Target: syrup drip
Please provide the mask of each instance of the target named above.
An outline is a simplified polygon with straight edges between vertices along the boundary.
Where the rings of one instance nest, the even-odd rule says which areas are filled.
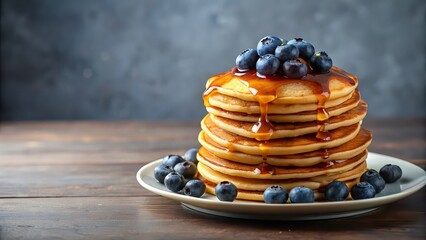
[[[333,161],[326,161],[328,162],[323,162],[316,165],[316,167],[323,169],[333,167],[336,163]]]
[[[336,164],[332,161],[328,161],[330,162],[327,162],[326,167],[327,168],[334,166]]]
[[[269,146],[267,145],[268,141],[264,141],[260,143],[258,147],[261,152],[263,162],[258,165],[254,171],[257,174],[271,174],[271,175],[275,174],[275,168],[266,162],[269,150]]]
[[[228,142],[226,146],[226,151],[229,152],[234,152],[235,150],[235,148],[234,148],[232,143],[230,142]]]
[[[269,140],[272,136],[274,132],[274,127],[267,117],[268,109],[268,104],[275,99],[275,96],[260,96],[254,95],[259,103],[260,111],[261,112],[260,116],[258,120],[253,126],[251,130],[255,135],[255,139],[259,141],[264,141]]]
[[[271,175],[275,174],[275,168],[269,164],[265,162],[263,162],[256,166],[256,169],[253,171],[257,174],[271,174]]]
[[[321,140],[322,141],[327,141],[331,140],[331,135],[329,131],[327,130],[325,130],[326,125],[328,125],[328,120],[324,121],[317,121],[317,125],[319,126],[316,136],[316,138]]]
[[[241,83],[245,84],[250,92],[259,104],[260,110],[260,116],[258,120],[252,127],[252,131],[256,139],[261,142],[259,146],[264,162],[258,165],[255,172],[259,174],[272,174],[275,172],[274,167],[266,163],[269,148],[267,142],[272,136],[274,132],[274,126],[268,119],[268,105],[277,98],[277,91],[289,83],[300,83],[310,88],[314,93],[317,99],[317,124],[319,127],[316,136],[320,141],[327,141],[331,140],[331,134],[325,129],[328,123],[329,115],[324,105],[330,97],[329,83],[330,79],[337,79],[342,80],[351,85],[355,85],[357,80],[356,77],[340,69],[333,67],[328,73],[318,74],[311,71],[302,79],[291,79],[281,76],[265,76],[257,75],[255,70],[240,71],[235,66],[231,71],[220,74],[213,77],[207,82],[206,90],[203,95],[204,103],[206,107],[210,106],[209,95],[213,93],[229,82],[234,78],[238,79]],[[328,159],[328,152],[326,148],[322,157]],[[227,150],[232,151],[232,149]]]
[[[267,160],[268,150],[269,152],[269,147],[267,145],[267,141],[263,142],[265,143],[260,143],[259,145],[259,149],[261,152],[262,158],[265,162]]]
[[[260,116],[257,122],[253,125],[252,130],[254,134],[256,140],[261,141],[265,141],[269,140],[272,136],[274,132],[274,128],[273,124],[269,121],[268,116],[268,107],[269,103],[273,102],[277,97],[277,90],[282,84],[272,80],[272,81],[264,76],[256,74],[255,76],[250,76],[254,73],[253,72],[247,73],[249,78],[248,79],[244,78],[240,80],[243,84],[245,84],[250,92],[255,98],[259,104],[260,112]],[[237,69],[233,71],[236,76],[244,77],[245,73],[235,72],[239,70]]]
[[[329,158],[329,154],[328,149],[323,149],[321,156],[323,159],[328,159]]]
[[[209,88],[204,92],[203,97],[203,99],[205,107],[209,107],[211,106],[209,100],[208,96],[219,88],[218,86],[214,86]]]
[[[319,127],[317,133],[316,138],[321,140],[323,141],[327,141],[331,140],[331,136],[328,131],[325,130],[327,123],[328,125],[329,114],[325,107],[325,104],[329,98],[330,97],[329,80],[328,78],[324,79],[320,79],[318,82],[319,87],[315,88],[314,91],[318,102],[317,103],[317,124]]]

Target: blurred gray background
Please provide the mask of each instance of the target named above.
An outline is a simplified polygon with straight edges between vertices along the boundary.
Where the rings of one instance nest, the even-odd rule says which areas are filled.
[[[205,113],[202,96],[206,80],[212,75],[229,70],[235,63],[235,57],[244,49],[255,46],[260,38],[266,35],[274,35],[285,38],[302,37],[313,43],[317,50],[325,50],[333,59],[334,64],[359,76],[362,96],[369,104],[368,118],[406,117],[425,117],[426,88],[425,37],[425,1],[421,0],[301,1],[242,1],[181,1],[169,0],[135,1],[127,0],[115,1],[57,0],[19,1],[1,1],[1,71],[0,120],[87,119],[200,120]]]

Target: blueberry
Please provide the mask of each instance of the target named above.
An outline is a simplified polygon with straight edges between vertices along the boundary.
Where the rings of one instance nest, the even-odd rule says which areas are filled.
[[[298,48],[300,57],[306,60],[309,60],[312,56],[314,54],[315,50],[312,44],[306,41],[301,38],[295,38],[287,42],[288,46],[289,45],[293,44],[294,45]]]
[[[374,188],[376,193],[380,193],[385,187],[385,181],[379,174],[376,170],[369,169],[362,175],[360,181],[363,182],[367,182],[371,184]]]
[[[197,156],[196,158],[198,152],[198,148],[192,148],[188,150],[185,153],[183,158],[187,161],[192,162],[195,164],[198,164]]]
[[[183,191],[185,195],[187,195],[195,197],[200,197],[204,194],[206,189],[206,185],[200,180],[196,179],[192,179],[186,183],[184,188]]]
[[[164,157],[162,163],[169,166],[173,168],[177,163],[183,162],[186,160],[181,157],[182,156],[176,155],[168,155]]]
[[[314,71],[320,73],[327,73],[331,68],[333,64],[332,60],[328,55],[326,52],[322,51],[316,53],[310,58],[309,63],[313,70]]]
[[[349,193],[349,189],[345,183],[340,181],[333,181],[326,186],[325,193],[325,199],[329,200],[330,201],[342,201],[346,199],[348,197]]]
[[[217,184],[215,188],[215,192],[217,197],[220,201],[226,201],[231,202],[235,200],[238,192],[237,187],[232,183],[227,181],[223,181],[218,184]]]
[[[290,201],[293,203],[311,203],[315,201],[315,196],[313,190],[309,188],[303,187],[296,187],[292,189],[289,194]]]
[[[164,184],[164,180],[166,176],[170,173],[174,171],[171,167],[164,164],[162,164],[154,168],[154,175],[155,179],[159,181],[160,183]]]
[[[306,76],[307,72],[307,66],[299,60],[288,60],[284,62],[283,66],[283,70],[285,75],[290,78],[298,79],[303,77]]]
[[[402,170],[399,166],[390,164],[387,164],[380,169],[380,174],[385,181],[387,182],[385,183],[392,183],[396,181],[401,178],[402,174]]]
[[[277,72],[277,71],[280,66],[280,62],[278,58],[271,54],[266,54],[259,58],[256,63],[256,68],[257,72],[263,75],[271,75]]]
[[[268,187],[264,192],[264,199],[265,203],[283,203],[287,202],[288,198],[288,193],[283,187],[275,185]]]
[[[286,60],[297,59],[299,56],[299,52],[298,48],[294,45],[289,45],[285,44],[287,45],[282,45],[277,47],[275,50],[275,55],[281,62],[285,62]]]
[[[184,176],[184,178],[190,178],[194,177],[197,171],[197,168],[195,164],[191,162],[187,161],[186,161],[178,163],[174,167],[174,171]]]
[[[352,187],[351,191],[351,195],[353,199],[357,200],[359,199],[363,199],[374,198],[376,193],[374,188],[370,183],[366,182],[360,182],[358,183]]]
[[[257,52],[259,56],[262,56],[266,54],[274,54],[275,50],[276,47],[282,44],[282,40],[281,39],[274,36],[266,36],[259,41],[257,45]]]
[[[184,186],[185,178],[180,174],[175,172],[171,172],[165,177],[164,182],[164,183],[167,188],[168,189],[173,192],[177,192],[181,190]]]
[[[254,69],[256,65],[256,61],[258,60],[259,56],[256,50],[250,48],[245,50],[237,56],[236,60],[236,64],[239,70],[245,70]]]

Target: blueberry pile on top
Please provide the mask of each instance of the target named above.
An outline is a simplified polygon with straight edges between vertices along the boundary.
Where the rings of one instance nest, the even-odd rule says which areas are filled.
[[[256,49],[248,48],[236,57],[236,65],[240,71],[245,71],[255,69],[260,75],[282,75],[291,78],[299,79],[305,77],[309,70],[315,73],[328,73],[333,64],[331,59],[326,52],[322,51],[316,52],[314,46],[301,38],[295,38],[288,41],[274,36],[266,36],[259,41]]]

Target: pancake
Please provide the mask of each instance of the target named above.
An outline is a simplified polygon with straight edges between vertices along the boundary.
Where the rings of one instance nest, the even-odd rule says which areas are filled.
[[[298,113],[281,115],[283,114],[268,114],[268,119],[272,122],[302,122],[317,121],[317,111],[307,111]],[[246,122],[254,122],[258,121],[260,114],[250,114],[239,112],[235,112],[227,111],[217,107],[211,106],[207,106],[206,108],[208,112],[216,116],[220,116],[229,119]],[[360,102],[360,96],[359,91],[356,90],[350,99],[341,104],[337,106],[326,109],[330,117],[337,116],[346,112],[358,106]]]
[[[312,189],[319,189],[326,186],[328,182],[337,180],[342,181],[346,181],[358,178],[362,175],[366,168],[365,162],[361,163],[348,171],[344,173],[337,173],[320,177],[313,178],[299,179],[251,179],[228,175],[214,170],[210,168],[202,163],[199,163],[199,168],[198,170],[200,175],[207,180],[215,184],[217,184],[223,181],[228,181],[234,183],[239,190],[263,191],[267,188],[272,185],[279,185],[287,189],[290,189],[297,186],[303,186],[308,187]]]
[[[289,138],[272,139],[265,142],[261,142],[234,134],[228,132],[222,129],[213,123],[208,115],[201,121],[201,127],[205,134],[215,142],[231,151],[237,151],[249,154],[258,155],[287,155],[313,151],[326,148],[331,148],[339,146],[353,139],[358,133],[360,129],[360,123],[359,123],[329,131],[330,141],[323,141],[317,138],[315,134],[310,134],[297,137]]]
[[[235,112],[240,112],[250,114],[261,114],[261,109],[258,102],[245,101],[238,98],[233,97],[216,92],[209,95],[207,100],[208,102],[207,106],[212,106],[220,108],[224,110]],[[268,114],[284,114],[297,113],[307,111],[315,111],[318,107],[317,103],[300,104],[296,104],[286,105],[282,104],[268,103]],[[329,108],[337,106],[341,104],[346,101],[352,97],[353,91],[349,94],[336,99],[325,101],[325,108]]]
[[[273,123],[274,130],[270,137],[270,139],[301,136],[302,135],[319,132],[317,131],[322,127],[315,122],[306,122],[302,123]],[[325,131],[333,130],[338,128],[355,124],[361,121],[365,116],[367,112],[367,104],[362,100],[357,107],[340,115],[328,119],[328,124],[324,128]],[[244,122],[233,120],[210,114],[211,121],[219,127],[231,133],[232,133],[249,138],[256,138],[257,134],[252,132],[253,123],[249,122]]]
[[[211,153],[221,158],[232,161],[252,165],[257,165],[265,162],[265,163],[277,166],[295,166],[302,167],[311,166],[319,163],[350,158],[359,154],[367,148],[371,142],[372,138],[372,133],[362,128],[354,139],[334,148],[317,150],[310,152],[291,155],[287,155],[267,156],[267,160],[261,156],[248,154],[236,151],[232,152],[210,139],[204,132],[200,132],[198,139],[202,146],[200,150],[204,148]]]
[[[259,165],[250,165],[229,161],[218,157],[201,148],[199,154],[198,159],[201,163],[218,172],[228,175],[252,179],[303,179],[310,178],[338,173],[344,173],[365,161],[368,152],[365,150],[354,157],[348,159],[329,161],[325,163],[320,163],[312,166],[304,167],[281,167],[269,165],[265,166],[263,162]],[[261,168],[265,168],[270,172],[261,172]]]
[[[236,67],[232,70],[212,77],[207,81],[206,88],[207,90],[212,87],[219,93],[246,101],[256,102],[257,100],[250,88],[254,84],[269,87],[269,86],[276,91],[273,95],[276,97],[273,103],[278,104],[302,104],[317,103],[318,101],[317,94],[319,93],[314,91],[318,85],[317,85],[311,81],[300,79],[295,80],[269,77],[270,78],[259,78],[254,70],[242,73],[237,73]],[[305,79],[322,77],[321,78],[328,79],[328,86],[330,93],[329,100],[337,99],[348,95],[355,90],[358,84],[358,80],[355,76],[344,71],[336,67],[332,67],[329,73],[321,74],[320,75],[308,73]],[[240,76],[244,74],[244,78]],[[250,82],[246,81],[250,78]]]
[[[217,184],[222,181],[229,181],[236,185],[238,192],[237,199],[240,199],[256,201],[263,201],[263,193],[266,188],[273,185],[278,185],[283,187],[288,191],[295,187],[300,186],[308,187],[314,191],[317,200],[323,197],[321,193],[329,182],[334,181],[343,181],[350,187],[358,182],[361,175],[366,171],[367,167],[365,161],[345,173],[328,175],[321,178],[318,177],[309,179],[293,179],[281,180],[255,179],[243,178],[224,174],[216,171],[201,163],[198,164],[199,178],[206,183],[206,192],[215,195],[215,191],[214,189]]]
[[[299,79],[294,79],[279,73],[263,76],[254,70],[240,71],[236,66],[230,71],[214,76],[208,80],[203,97],[205,107],[209,112],[201,122],[201,129],[198,139],[202,146],[197,153],[198,165],[197,177],[204,182],[208,193],[215,194],[214,187],[222,181],[232,182],[238,189],[237,199],[256,201],[263,201],[263,191],[272,185],[280,185],[289,191],[295,187],[308,187],[314,191],[316,200],[323,198],[325,187],[332,181],[342,181],[350,188],[360,180],[360,176],[367,170],[366,160],[368,153],[367,149],[373,137],[370,132],[361,128],[362,121],[366,115],[368,106],[361,98],[357,88],[358,78],[334,66],[326,73],[317,73],[308,65],[308,73]]]
[[[236,198],[240,200],[255,201],[259,201],[263,202],[264,200],[264,196],[263,198],[264,191],[253,191],[241,189],[239,189]],[[215,195],[215,186],[217,185],[205,179],[201,176],[200,179],[201,180],[205,183],[206,187],[206,192],[210,194]],[[325,199],[324,194],[321,190],[313,189],[313,191],[315,195],[315,200],[318,201],[323,200]],[[348,187],[351,190],[352,186],[359,182],[359,176],[358,178],[344,182]],[[348,199],[352,198],[349,194]],[[292,188],[288,188],[290,189],[285,189],[288,191]],[[291,202],[289,198],[287,202]]]

